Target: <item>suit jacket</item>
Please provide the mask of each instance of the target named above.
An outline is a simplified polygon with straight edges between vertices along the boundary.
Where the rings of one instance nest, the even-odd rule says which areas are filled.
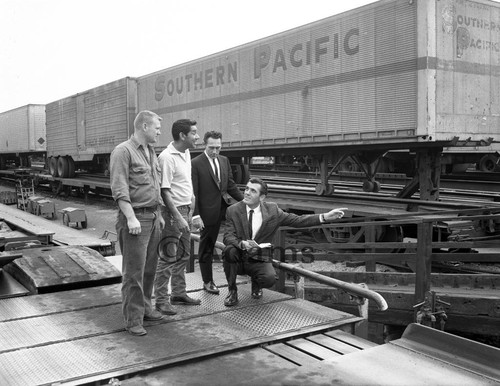
[[[229,196],[240,202],[243,198],[243,195],[234,181],[231,169],[230,163],[227,157],[220,155],[218,157],[220,168],[220,187],[207,156],[203,153],[192,159],[192,177],[193,189],[195,197],[195,209],[193,215],[200,215],[205,225],[212,225],[218,222],[221,211],[225,211]]]
[[[278,228],[281,226],[298,227],[296,228],[313,226],[321,224],[319,215],[304,215],[300,216],[292,213],[287,213],[280,209],[276,203],[267,202],[263,202],[260,207],[262,212],[262,226],[253,239],[258,243],[271,243]],[[232,245],[238,248],[241,241],[250,239],[247,212],[245,202],[238,202],[227,209],[226,218],[226,228],[223,241],[226,246]]]

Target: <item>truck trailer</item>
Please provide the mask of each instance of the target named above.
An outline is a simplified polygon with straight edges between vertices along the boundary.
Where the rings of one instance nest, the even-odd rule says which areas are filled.
[[[162,133],[157,144],[157,152],[163,150],[171,140],[170,127],[175,120],[188,117],[197,121],[200,135],[209,130],[220,130],[223,135],[223,150],[233,163],[236,181],[243,183],[248,176],[248,166],[252,157],[276,157],[280,159],[306,159],[319,169],[321,178],[316,190],[318,194],[332,194],[335,188],[328,177],[347,162],[354,162],[366,175],[364,191],[377,191],[380,187],[374,176],[392,163],[412,165],[413,179],[400,195],[409,196],[418,189],[423,199],[439,199],[439,175],[459,163],[474,162],[484,170],[497,169],[500,141],[500,3],[488,0],[381,0],[368,5],[205,57],[136,78],[127,78],[51,103],[47,107],[47,150],[52,175],[68,176],[81,166],[105,171],[113,148],[131,134],[133,116],[140,110],[152,110],[163,118]]]
[[[328,166],[339,166],[346,157],[354,158],[367,175],[367,188],[378,188],[374,178],[379,160],[389,151],[407,151],[417,154],[417,169],[420,173],[420,188],[430,192],[439,184],[440,162],[443,148],[453,149],[447,155],[446,162],[455,162],[451,154],[462,154],[472,147],[491,146],[500,141],[500,3],[484,0],[419,0],[382,0],[359,8],[181,65],[138,78],[138,109],[150,109],[160,114],[166,123],[187,117],[197,120],[199,131],[218,130],[223,132],[223,151],[237,163],[254,156],[282,156],[313,155],[321,167],[323,180],[317,191],[322,194],[332,190],[328,183]],[[169,132],[163,132],[159,147],[164,147],[170,139]],[[431,186],[422,186],[423,180],[432,182]]]
[[[31,104],[0,113],[0,169],[5,169],[8,164],[13,164],[16,166],[29,166],[33,158],[44,159],[46,148],[45,105],[37,104]]]
[[[109,155],[116,145],[126,140],[133,132],[133,121],[137,112],[136,105],[137,96],[135,79],[127,77],[50,103],[46,105],[47,133],[47,161],[50,173],[55,177],[73,177],[76,169],[83,169],[94,171],[107,171],[109,167]]]

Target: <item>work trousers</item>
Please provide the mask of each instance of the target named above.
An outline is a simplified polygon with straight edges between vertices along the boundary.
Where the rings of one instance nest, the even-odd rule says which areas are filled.
[[[247,256],[246,252],[233,246],[226,246],[223,252],[223,262],[224,270],[228,284],[228,291],[237,290],[236,280],[238,275],[246,275],[250,276],[252,283],[252,287],[269,288],[273,286],[277,278],[276,276],[276,272],[271,262],[255,260]]]
[[[122,254],[122,310],[127,328],[143,324],[144,315],[152,312],[152,297],[155,274],[158,260],[157,248],[160,238],[160,229],[159,212],[136,213],[136,217],[141,225],[141,233],[137,235],[130,235],[125,215],[119,210],[116,226],[118,240]]]
[[[162,233],[158,249],[159,253],[159,257],[155,281],[155,297],[157,306],[168,302],[169,286],[170,281],[172,296],[182,296],[186,294],[185,270],[190,257],[190,230],[183,232],[179,229],[179,225],[170,212],[164,210],[165,227]],[[177,208],[182,216],[188,223],[191,228],[190,206],[184,205]]]

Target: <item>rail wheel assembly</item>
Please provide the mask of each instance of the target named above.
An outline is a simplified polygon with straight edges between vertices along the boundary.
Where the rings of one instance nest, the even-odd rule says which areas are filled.
[[[482,157],[479,162],[478,167],[479,170],[485,172],[492,172],[496,171],[499,167],[498,163],[500,159],[492,154],[487,154]]]
[[[73,160],[71,156],[59,156],[57,162],[57,173],[59,177],[66,178],[71,178],[75,176],[75,165]]]
[[[53,177],[57,177],[59,176],[58,171],[58,157],[51,156],[50,158],[49,156],[48,163],[49,172]]]

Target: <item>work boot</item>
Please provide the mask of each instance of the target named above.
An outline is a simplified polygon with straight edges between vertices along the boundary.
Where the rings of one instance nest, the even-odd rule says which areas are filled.
[[[144,321],[158,321],[163,319],[163,315],[158,311],[157,310],[153,310],[149,313],[144,315]]]
[[[186,294],[179,296],[171,296],[171,304],[176,305],[200,305],[201,303],[200,299],[195,299],[190,297]]]
[[[156,304],[156,310],[160,312],[161,314],[166,315],[176,315],[177,313],[173,308],[170,303],[165,303],[161,304]]]
[[[147,332],[143,327],[142,325],[135,325],[137,326],[129,327],[128,326],[127,330],[131,335],[138,336],[143,336],[147,334]]]

